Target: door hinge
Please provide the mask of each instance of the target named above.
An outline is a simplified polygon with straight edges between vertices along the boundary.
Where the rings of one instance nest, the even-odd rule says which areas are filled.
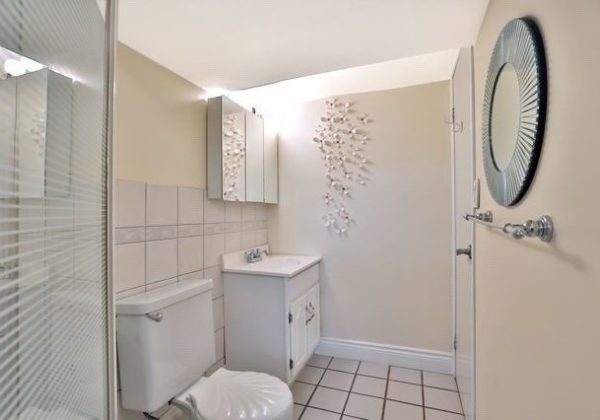
[[[454,337],[453,344],[454,351],[455,350],[457,350],[457,337]]]
[[[289,361],[289,367],[291,371],[294,367],[294,362],[291,358]]]
[[[292,313],[288,313],[288,322],[291,324],[293,321],[293,317]]]
[[[462,119],[459,124],[456,121],[455,109],[454,107],[451,109],[452,113],[452,117],[451,121],[445,121],[447,125],[448,124],[452,126],[451,130],[455,133],[459,133],[463,132],[464,126],[463,128],[463,123]]]

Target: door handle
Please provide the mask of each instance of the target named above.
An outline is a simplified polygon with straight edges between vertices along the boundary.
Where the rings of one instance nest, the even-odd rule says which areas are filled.
[[[472,245],[468,245],[468,247],[464,248],[457,248],[456,251],[456,256],[466,255],[470,259],[472,259]]]

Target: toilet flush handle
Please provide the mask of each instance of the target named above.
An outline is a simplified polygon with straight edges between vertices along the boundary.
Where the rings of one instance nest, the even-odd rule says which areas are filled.
[[[145,315],[152,320],[156,322],[161,322],[163,318],[163,313],[159,311],[158,312],[154,312],[148,313]]]

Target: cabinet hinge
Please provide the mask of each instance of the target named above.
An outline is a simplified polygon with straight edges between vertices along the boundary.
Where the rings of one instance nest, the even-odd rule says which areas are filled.
[[[293,321],[293,317],[292,313],[288,313],[288,322],[291,324]]]
[[[289,361],[289,366],[290,370],[294,368],[294,362],[291,358]]]

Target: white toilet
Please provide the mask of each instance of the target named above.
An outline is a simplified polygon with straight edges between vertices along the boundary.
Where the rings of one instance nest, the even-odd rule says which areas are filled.
[[[234,372],[221,368],[208,378],[201,375],[216,361],[213,327],[212,296],[212,280],[194,280],[176,284],[117,301],[117,344],[122,402],[123,408],[150,413],[155,411],[169,403],[177,406],[187,413],[189,419],[200,420],[251,419],[256,420],[291,420],[293,408],[292,395],[287,385],[277,378],[263,373],[247,372]]]

